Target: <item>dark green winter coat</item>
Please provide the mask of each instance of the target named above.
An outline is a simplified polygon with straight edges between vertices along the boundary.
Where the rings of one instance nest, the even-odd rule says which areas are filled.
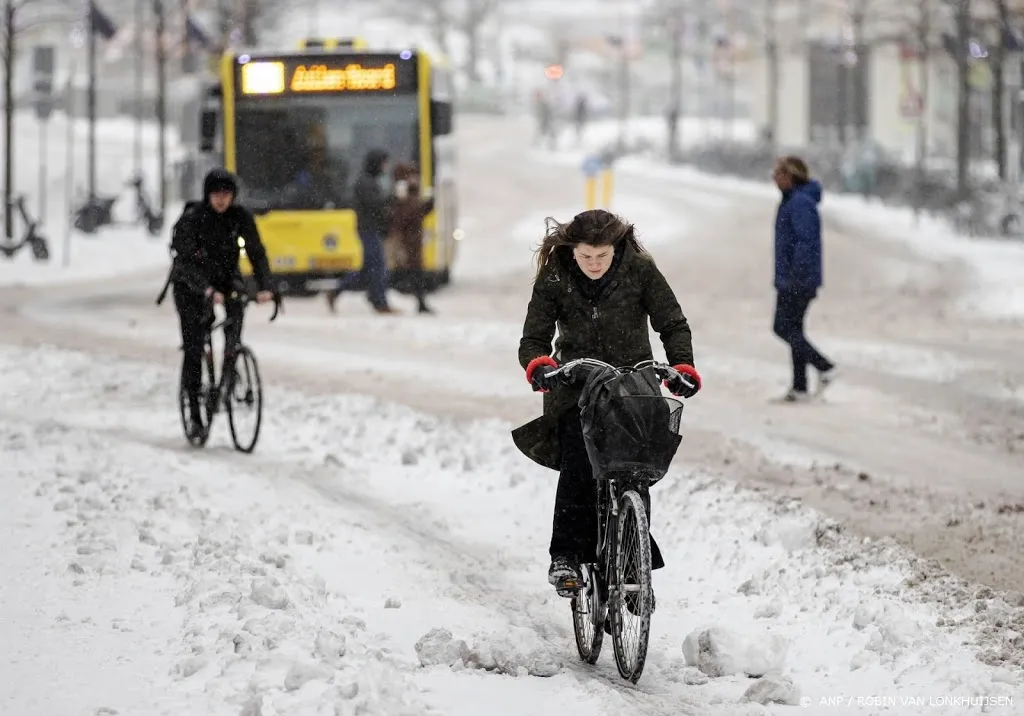
[[[595,358],[615,366],[629,366],[653,358],[648,323],[660,335],[669,365],[694,365],[690,327],[670,286],[649,255],[639,252],[627,243],[620,249],[598,295],[593,298],[594,286],[577,268],[569,250],[557,251],[543,268],[535,281],[525,320],[518,353],[519,362],[524,369],[537,357],[551,355],[560,365],[579,358]],[[577,408],[581,387],[559,387],[544,395],[542,416],[514,430],[513,439],[518,448],[535,462],[554,470],[560,470],[561,452],[558,436],[558,420],[567,410]],[[551,350],[557,327],[559,337]]]

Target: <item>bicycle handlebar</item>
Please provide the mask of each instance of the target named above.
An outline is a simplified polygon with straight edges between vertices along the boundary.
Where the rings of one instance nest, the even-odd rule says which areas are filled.
[[[634,366],[622,367],[617,367],[596,359],[586,358],[580,358],[569,362],[549,373],[546,377],[566,385],[570,385],[580,382],[584,382],[592,370],[599,369],[610,369],[619,373],[633,372],[644,367],[653,367],[660,380],[670,380],[678,376],[692,386],[692,379],[688,376],[677,371],[667,364],[651,360],[638,363]]]
[[[245,290],[235,290],[225,296],[225,301],[230,300],[240,303],[244,306],[254,300],[254,295]],[[269,323],[275,321],[281,309],[282,303],[280,295],[275,292],[273,297],[274,309],[270,318]],[[210,295],[205,297],[209,311],[213,309],[213,292]]]

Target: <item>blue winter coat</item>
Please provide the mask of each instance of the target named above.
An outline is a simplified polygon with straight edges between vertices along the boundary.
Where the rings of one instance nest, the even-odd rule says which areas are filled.
[[[781,292],[813,294],[823,284],[821,221],[817,206],[822,196],[822,185],[816,180],[812,180],[806,184],[797,186],[785,192],[777,212],[775,228],[775,288]]]

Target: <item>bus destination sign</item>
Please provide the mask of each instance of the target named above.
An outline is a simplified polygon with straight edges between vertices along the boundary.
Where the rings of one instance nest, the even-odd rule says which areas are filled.
[[[242,96],[270,96],[331,93],[404,93],[415,92],[417,88],[416,62],[412,59],[404,60],[394,56],[355,56],[325,57],[321,55],[290,58],[252,59],[239,66],[238,86]]]
[[[326,64],[302,65],[296,67],[290,79],[289,88],[292,92],[322,92],[394,90],[396,86],[396,72],[394,63],[389,63],[380,68],[367,68],[358,63],[351,63],[342,68],[328,68]]]

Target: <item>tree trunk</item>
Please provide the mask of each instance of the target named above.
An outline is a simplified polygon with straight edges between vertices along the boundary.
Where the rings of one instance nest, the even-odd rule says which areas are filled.
[[[992,64],[993,74],[992,101],[993,125],[995,141],[994,151],[1000,180],[1005,181],[1008,176],[1007,130],[1005,113],[1006,83],[1005,64],[1007,60],[1007,54],[1005,44],[1005,35],[1009,27],[1009,10],[1006,0],[997,0],[997,9],[999,22],[998,39],[993,49]]]
[[[920,94],[920,111],[917,123],[915,169],[916,181],[915,202],[915,219],[919,218],[920,211],[924,200],[925,168],[928,151],[929,93],[930,85],[930,66],[931,56],[930,47],[931,21],[929,0],[919,0],[919,12],[917,33]]]
[[[158,185],[160,210],[162,214],[166,209],[167,202],[166,189],[166,56],[165,48],[166,32],[165,11],[163,0],[156,0],[155,4],[156,16],[156,55],[157,77],[157,105],[156,109],[158,124]]]
[[[861,0],[860,4],[852,17],[853,49],[855,61],[849,68],[849,76],[852,81],[852,113],[855,129],[855,139],[860,140],[868,137],[869,121],[869,113],[867,107],[868,99],[866,83],[867,79],[867,69],[866,65],[867,57],[864,38],[865,12],[865,1]]]
[[[14,115],[13,74],[15,59],[15,6],[13,0],[6,0],[4,8],[3,46],[4,84],[4,119],[5,155],[4,178],[4,233],[9,242],[13,236],[13,213],[11,209],[14,177],[13,166],[14,153],[13,130]]]
[[[437,3],[432,10],[432,25],[434,37],[443,56],[446,58],[450,55],[448,33],[449,19],[446,12],[443,3]]]
[[[956,28],[957,50],[956,56],[958,87],[957,135],[956,150],[956,167],[957,197],[961,200],[967,199],[969,191],[970,133],[970,103],[969,62],[970,22],[971,0],[958,0],[956,10]]]
[[[765,0],[765,28],[767,71],[767,88],[769,144],[773,156],[777,154],[780,118],[780,74],[776,14],[776,0]]]
[[[675,161],[681,154],[679,143],[679,125],[682,109],[683,73],[682,62],[683,52],[684,10],[680,7],[674,7],[669,23],[670,35],[670,90],[668,124],[668,153],[671,160]]]
[[[244,44],[248,47],[255,47],[258,43],[258,35],[256,31],[256,21],[258,18],[260,10],[257,4],[257,0],[243,0],[242,34]]]
[[[1005,181],[1007,177],[1007,155],[1006,142],[1007,142],[1004,111],[1005,77],[1004,64],[1004,55],[1000,48],[994,53],[992,65],[993,84],[991,90],[992,122],[994,133],[994,141],[993,152],[998,170],[999,179]]]
[[[480,53],[480,36],[481,22],[474,9],[467,10],[467,16],[464,28],[467,44],[466,73],[471,84],[478,85],[481,80],[479,69]]]

